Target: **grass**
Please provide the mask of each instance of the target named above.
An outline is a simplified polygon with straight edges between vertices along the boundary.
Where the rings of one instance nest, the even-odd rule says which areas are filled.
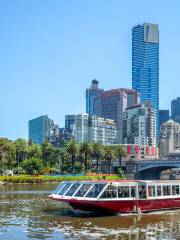
[[[101,175],[93,176],[50,176],[42,175],[36,176],[24,175],[20,175],[18,176],[0,176],[0,182],[7,183],[36,183],[47,183],[56,182],[67,181],[71,181],[90,180],[104,180],[102,179],[111,180],[119,180],[120,178],[116,175],[105,176]]]

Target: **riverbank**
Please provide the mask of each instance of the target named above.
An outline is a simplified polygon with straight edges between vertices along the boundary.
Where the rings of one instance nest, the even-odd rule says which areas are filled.
[[[34,184],[45,183],[59,182],[64,181],[71,181],[90,180],[104,180],[102,179],[111,180],[119,180],[120,178],[119,176],[115,175],[99,175],[101,174],[92,176],[89,175],[85,176],[48,176],[44,175],[34,176],[28,175],[10,176],[0,176],[0,182],[4,183],[2,184],[11,183],[30,183]]]

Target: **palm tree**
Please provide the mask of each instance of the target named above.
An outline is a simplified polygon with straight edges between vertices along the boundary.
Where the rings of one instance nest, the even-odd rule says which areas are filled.
[[[41,145],[42,149],[42,154],[43,164],[48,167],[52,167],[53,163],[54,155],[54,148],[52,144],[47,141],[49,140],[45,140],[43,144]]]
[[[84,155],[84,162],[85,176],[87,172],[88,159],[91,155],[92,151],[91,144],[90,144],[87,142],[83,142],[81,145],[81,150]]]
[[[121,145],[117,145],[115,148],[115,154],[119,161],[119,167],[121,167],[121,163],[122,157],[126,157],[127,155],[125,148]]]
[[[99,171],[99,161],[102,156],[103,150],[103,148],[101,144],[97,142],[94,142],[92,145],[92,154],[96,159],[96,168],[97,174]]]
[[[83,168],[84,158],[84,151],[82,143],[79,148],[78,156],[81,166],[81,168]]]
[[[74,165],[76,156],[78,149],[77,144],[74,140],[70,140],[72,141],[68,142],[67,147],[67,152],[70,156],[71,154],[71,172],[74,173]]]
[[[105,155],[104,156],[106,161],[108,161],[109,174],[111,174],[111,163],[115,158],[115,154],[112,147],[110,146],[105,146],[104,150],[105,152],[104,153]]]

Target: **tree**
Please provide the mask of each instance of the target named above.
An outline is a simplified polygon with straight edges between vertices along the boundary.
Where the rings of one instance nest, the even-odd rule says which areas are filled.
[[[83,169],[84,163],[84,151],[82,147],[82,143],[79,148],[78,154],[78,158],[81,165],[82,170]]]
[[[104,155],[105,159],[108,163],[109,174],[111,174],[111,163],[115,158],[115,154],[112,147],[110,146],[105,146],[104,149]]]
[[[0,165],[1,171],[5,172],[5,168],[10,167],[8,168],[12,168],[15,164],[16,163],[15,158],[15,147],[12,141],[6,138],[0,138]]]
[[[117,145],[115,148],[115,154],[119,161],[119,167],[121,167],[121,163],[122,157],[126,157],[127,155],[125,148],[121,145]]]
[[[118,170],[118,175],[121,179],[125,179],[124,171],[123,171],[121,167],[119,167]]]
[[[25,140],[20,138],[16,140],[15,139],[14,143],[16,150],[16,159],[18,163],[26,159],[27,158],[28,150],[28,142]]]
[[[74,165],[76,156],[78,149],[77,144],[74,140],[70,140],[72,141],[68,142],[67,147],[67,152],[71,157],[71,173],[74,173]]]
[[[31,143],[31,144],[28,145],[28,158],[34,158],[32,157],[37,158],[42,158],[42,149],[40,145]]]
[[[102,156],[103,152],[103,148],[101,144],[97,142],[94,142],[92,145],[92,157],[93,155],[96,159],[96,168],[97,174],[99,171],[99,161]]]
[[[41,174],[43,170],[43,164],[42,160],[41,160],[37,158],[29,158],[31,159],[24,160],[21,165],[23,168],[24,170],[25,168],[26,173],[32,175],[37,174]]]
[[[42,145],[42,156],[43,162],[45,166],[52,166],[52,164],[54,157],[54,149],[53,145],[46,140]]]
[[[64,172],[68,172],[71,167],[71,164],[69,160],[69,155],[64,147],[62,148],[60,148],[60,155],[61,167],[61,171]]]
[[[86,176],[88,165],[88,159],[90,158],[92,151],[91,144],[87,142],[85,142],[81,144],[82,153],[84,154],[84,164],[85,174]]]

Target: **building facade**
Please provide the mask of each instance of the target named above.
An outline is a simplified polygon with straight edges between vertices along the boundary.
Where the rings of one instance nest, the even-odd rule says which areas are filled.
[[[135,106],[127,108],[123,114],[123,140],[124,144],[136,144],[150,146],[156,147],[156,115],[154,110],[151,106],[151,105],[147,103],[142,103],[144,104],[139,104]]]
[[[141,25],[134,26],[132,30],[132,88],[139,92],[140,96],[141,102],[151,102],[152,106],[156,112],[156,125],[159,126],[159,68],[159,35],[158,24],[153,24],[145,23]],[[158,126],[156,129],[156,135],[158,138]]]
[[[169,110],[159,110],[159,130],[161,125],[161,124],[168,121],[169,119]]]
[[[70,132],[74,135],[75,125],[75,115],[65,115],[65,129]]]
[[[135,105],[139,102],[139,95],[135,90],[123,88],[118,88],[120,89],[114,89],[107,91],[102,92],[100,95],[94,98],[94,112],[97,116],[114,120],[117,125],[117,136],[116,143],[122,143],[123,141],[122,137],[123,125],[123,118],[122,114],[124,110],[128,107]]]
[[[58,134],[56,131],[56,134],[52,134],[48,139],[48,140],[53,146],[58,148],[59,147],[60,147],[66,143],[67,142],[74,139],[74,135],[72,134],[71,130],[68,130],[64,128],[58,128]]]
[[[171,118],[175,121],[179,123],[180,123],[180,97],[178,97],[178,98],[171,101]]]
[[[163,157],[167,157],[168,155],[173,153],[177,151],[175,150],[180,150],[180,124],[172,120],[170,120],[162,124],[160,129],[159,146],[160,156]]]
[[[104,145],[110,145],[115,143],[116,138],[116,134],[117,128],[115,123],[113,120],[109,119],[102,118],[94,115],[82,114],[77,114],[79,115],[75,115],[75,139],[78,143],[89,142],[98,142]]]
[[[86,89],[86,113],[90,115],[94,115],[94,98],[104,91],[104,90],[99,88],[98,86],[99,82],[97,80],[93,80],[91,84],[90,88]]]
[[[33,140],[31,141],[36,144],[41,144],[50,137],[51,131],[51,119],[48,118],[48,115],[44,115],[33,119],[29,121],[28,125],[29,133],[29,140]]]

